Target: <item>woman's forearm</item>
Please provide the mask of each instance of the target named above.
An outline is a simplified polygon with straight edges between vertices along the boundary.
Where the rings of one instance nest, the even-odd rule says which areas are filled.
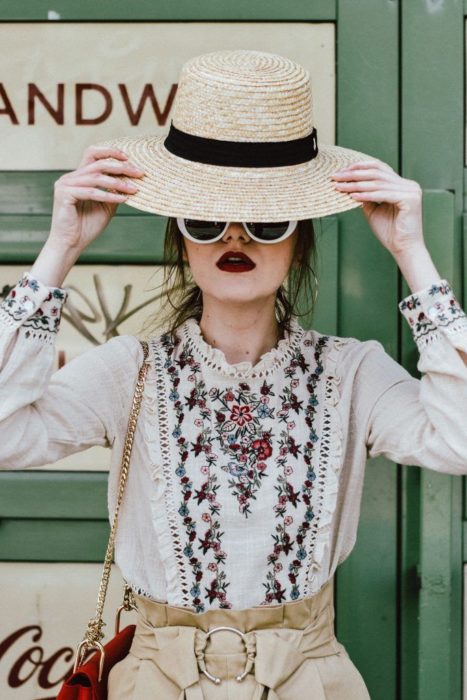
[[[425,245],[418,245],[401,252],[393,255],[396,262],[412,293],[421,290],[441,278],[428,250]]]
[[[30,271],[33,276],[44,284],[51,287],[61,287],[68,273],[71,269],[80,255],[80,251],[59,245],[55,242],[48,240],[44,245],[39,254]]]

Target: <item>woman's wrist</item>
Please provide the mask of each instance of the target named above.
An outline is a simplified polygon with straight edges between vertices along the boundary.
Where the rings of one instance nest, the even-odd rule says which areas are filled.
[[[392,255],[398,266],[412,293],[416,292],[429,286],[435,281],[441,279],[441,275],[437,269],[427,248],[424,244],[418,244]]]
[[[78,258],[81,252],[80,250],[65,247],[54,241],[48,239],[41,250],[30,271],[30,274],[44,284],[50,287],[62,287],[64,280]]]

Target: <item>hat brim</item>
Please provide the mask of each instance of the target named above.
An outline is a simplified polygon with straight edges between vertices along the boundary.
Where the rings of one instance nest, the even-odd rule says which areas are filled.
[[[129,196],[125,203],[137,209],[165,216],[224,221],[278,221],[317,218],[362,206],[361,202],[356,201],[346,193],[337,191],[331,176],[334,172],[351,163],[372,158],[367,154],[343,147],[331,145],[322,145],[316,158],[303,164],[270,168],[232,167],[218,166],[191,161],[171,154],[164,146],[165,135],[159,136],[142,135],[134,137],[120,137],[96,144],[115,147],[126,153],[132,163],[144,170],[144,176],[135,180],[123,178],[134,182],[140,190]]]

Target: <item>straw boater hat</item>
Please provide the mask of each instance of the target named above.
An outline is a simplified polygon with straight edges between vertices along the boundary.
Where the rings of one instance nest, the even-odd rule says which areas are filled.
[[[172,217],[225,221],[253,221],[262,222],[307,219],[345,211],[362,205],[347,194],[336,190],[330,175],[347,164],[368,158],[367,154],[338,146],[320,144],[313,118],[310,75],[302,66],[281,55],[251,50],[222,50],[194,57],[183,65],[173,106],[173,117],[168,134],[121,137],[104,142],[124,151],[133,163],[146,172],[137,182],[138,192],[129,196],[125,203],[140,210]]]

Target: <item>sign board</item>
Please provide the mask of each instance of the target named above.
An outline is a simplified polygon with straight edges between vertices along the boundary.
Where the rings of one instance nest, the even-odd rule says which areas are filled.
[[[313,106],[319,142],[335,144],[335,29],[333,23],[197,22],[182,23],[130,22],[9,23],[0,23],[0,57],[4,69],[0,82],[0,129],[2,145],[1,170],[72,170],[78,166],[84,149],[90,144],[117,136],[167,132],[181,66],[191,57],[211,51],[230,49],[252,49],[281,54],[297,61],[310,71],[312,82]]]
[[[0,562],[0,579],[2,583],[2,595],[0,599],[0,687],[2,700],[54,700],[64,678],[69,672],[73,664],[75,648],[82,639],[89,619],[94,617],[102,566],[98,564],[53,563],[12,563]],[[115,612],[122,601],[123,581],[118,568],[113,565],[104,612],[105,643],[114,635]],[[122,613],[121,627],[136,623],[136,613]]]

